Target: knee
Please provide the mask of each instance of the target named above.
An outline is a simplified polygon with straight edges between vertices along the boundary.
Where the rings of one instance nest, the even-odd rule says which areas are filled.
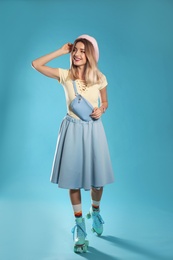
[[[80,189],[70,189],[69,192],[71,194],[76,194],[80,193]]]
[[[103,187],[96,187],[92,186],[92,190],[97,192],[98,191],[103,190]]]

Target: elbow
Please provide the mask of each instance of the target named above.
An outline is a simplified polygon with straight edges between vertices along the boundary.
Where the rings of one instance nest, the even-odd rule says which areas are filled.
[[[32,61],[31,63],[31,67],[34,69],[36,69],[36,66],[35,61]]]

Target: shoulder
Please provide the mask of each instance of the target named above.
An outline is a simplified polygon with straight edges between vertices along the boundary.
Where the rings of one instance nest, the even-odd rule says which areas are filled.
[[[101,82],[107,81],[107,79],[105,75],[101,72],[100,78],[101,80]]]
[[[100,90],[107,86],[108,84],[106,76],[101,72],[100,73],[100,80],[99,85],[100,87],[99,88]]]

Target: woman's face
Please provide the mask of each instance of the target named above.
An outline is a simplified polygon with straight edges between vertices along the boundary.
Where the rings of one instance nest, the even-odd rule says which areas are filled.
[[[85,45],[81,42],[77,42],[73,50],[72,57],[72,61],[75,66],[83,66],[85,65],[87,61],[85,53]]]

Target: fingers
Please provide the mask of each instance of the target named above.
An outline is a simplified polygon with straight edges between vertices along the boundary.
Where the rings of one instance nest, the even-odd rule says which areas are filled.
[[[101,117],[102,113],[101,109],[99,108],[94,108],[94,109],[91,115],[92,118],[97,119]]]
[[[71,43],[67,43],[67,47],[70,53],[72,50],[73,44]]]
[[[62,46],[62,50],[66,53],[70,53],[72,49],[73,45],[72,43],[67,43]]]
[[[73,46],[73,44],[72,43],[68,43],[68,46],[71,50]]]

